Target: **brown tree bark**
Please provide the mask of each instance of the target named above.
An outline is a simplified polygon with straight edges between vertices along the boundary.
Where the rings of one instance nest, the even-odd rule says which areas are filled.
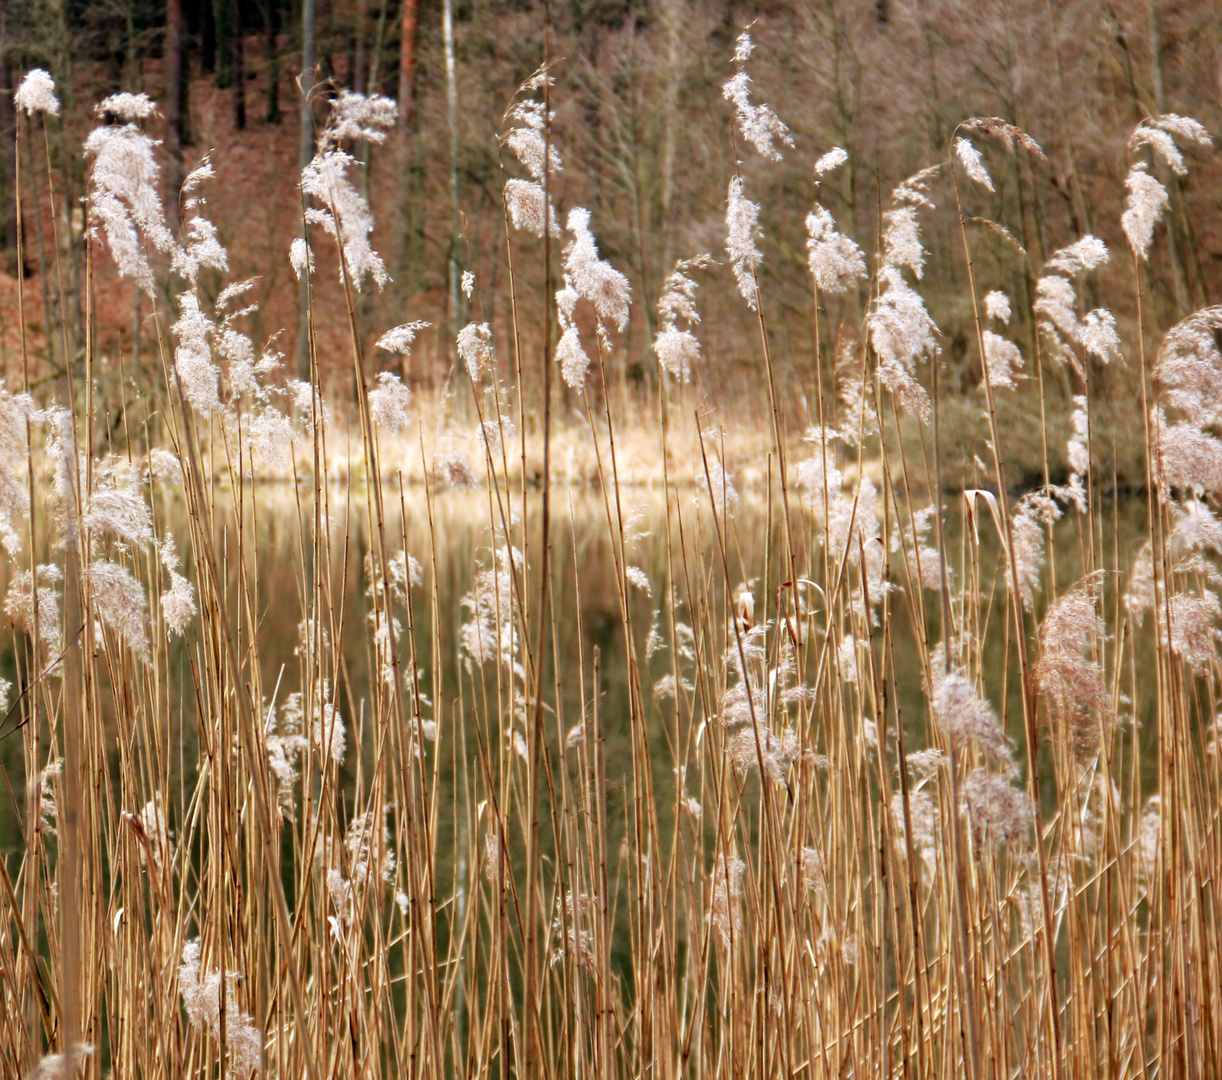
[[[0,223],[0,248],[4,250],[6,266],[12,274],[25,274],[25,267],[17,265],[17,244],[18,232],[16,186],[17,179],[15,129],[17,118],[12,102],[13,96],[13,74],[10,62],[6,55],[0,62],[0,160],[0,195],[3,201],[3,219]],[[0,40],[3,40],[4,27],[0,26]]]
[[[301,36],[302,64],[300,105],[299,164],[303,167],[309,163],[314,153],[314,130],[311,97],[315,74],[315,0],[301,0]],[[298,323],[296,358],[297,377],[302,381],[310,380],[309,321],[309,287],[306,274],[303,274],[299,286]],[[309,238],[309,226],[304,226],[307,243]]]
[[[355,91],[364,94],[368,91],[367,76],[367,48],[366,37],[368,17],[367,0],[357,0],[354,24],[354,57],[351,81]]]
[[[403,0],[401,25],[399,87],[398,85],[399,126],[400,131],[405,133],[409,130],[414,106],[414,84],[418,31],[419,0]]]
[[[167,0],[163,51],[166,86],[166,112],[167,128],[166,145],[169,161],[167,173],[169,188],[168,203],[171,227],[176,230],[179,224],[179,192],[183,178],[183,148],[187,140],[187,88],[184,59],[184,17],[182,0]]]
[[[246,124],[244,49],[244,27],[240,0],[230,0],[230,26],[232,38],[231,52],[232,64],[234,118],[235,129],[242,130]]]
[[[265,18],[265,43],[267,67],[266,102],[266,122],[278,124],[281,120],[280,99],[279,95],[281,72],[281,64],[279,46],[280,15],[279,0],[265,0],[264,14]]]

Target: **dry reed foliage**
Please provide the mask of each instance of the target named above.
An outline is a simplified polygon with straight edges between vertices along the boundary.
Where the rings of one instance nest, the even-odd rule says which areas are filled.
[[[353,405],[323,398],[313,336],[310,381],[293,381],[249,336],[248,282],[212,290],[228,259],[203,211],[211,161],[188,177],[181,236],[168,232],[145,96],[117,94],[98,107],[86,211],[90,264],[109,258],[158,304],[158,417],[131,431],[97,409],[93,347],[58,387],[0,391],[0,529],[18,694],[3,682],[19,850],[0,863],[0,1073],[16,1076],[774,1077],[1205,1075],[1222,1050],[1218,710],[1222,366],[1217,308],[1187,316],[1146,364],[1144,323],[1124,335],[1105,307],[1082,314],[1081,281],[1108,257],[1092,236],[1058,250],[1038,275],[1029,312],[973,256],[969,211],[996,189],[1010,153],[1043,158],[1031,137],[996,117],[968,120],[953,137],[946,161],[903,181],[884,210],[881,249],[871,261],[818,202],[805,223],[813,305],[869,273],[873,298],[852,335],[819,333],[802,460],[792,463],[791,410],[779,404],[756,203],[760,173],[729,177],[725,271],[701,255],[679,261],[657,300],[658,395],[632,411],[606,372],[633,299],[628,278],[600,256],[589,212],[562,205],[549,73],[541,70],[515,96],[500,143],[526,175],[505,179],[504,212],[514,251],[541,246],[562,287],[511,275],[520,320],[532,290],[558,344],[539,360],[473,319],[454,341],[474,428],[443,408],[425,414],[398,375],[374,372],[357,330],[362,290],[385,282],[359,177],[358,143],[381,140],[395,118],[392,102],[342,91],[300,181],[310,234],[284,238],[284,256],[308,290],[324,265],[340,274],[350,314]],[[941,335],[919,291],[926,263],[920,223],[938,198],[960,225],[981,380],[975,401],[989,454],[961,499],[943,474]],[[760,398],[771,419],[762,448],[714,425],[719,403],[685,397],[702,364],[696,275],[729,272],[760,323]],[[1141,384],[1148,476],[1137,543],[1122,547],[1121,505],[1100,496],[1093,375],[1125,355]],[[1076,393],[1066,425],[1070,480],[1012,496],[995,403],[1025,377],[1044,388],[1053,364]],[[758,95],[744,67],[754,48],[744,33],[725,90],[739,138],[769,163],[807,150]],[[563,508],[551,365],[559,368],[591,469],[583,513]],[[1138,158],[1124,222],[1138,291],[1168,192]],[[1203,129],[1178,116],[1143,120],[1129,145],[1182,175],[1182,144],[1207,145]],[[47,74],[32,71],[16,96],[24,127],[53,121],[59,107]],[[627,478],[646,445],[658,465],[646,514]],[[387,329],[378,346],[405,357],[423,321]],[[848,160],[834,147],[813,165],[820,183]]]

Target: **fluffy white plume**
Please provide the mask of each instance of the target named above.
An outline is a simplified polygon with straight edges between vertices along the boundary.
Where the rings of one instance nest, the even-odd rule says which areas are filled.
[[[402,383],[399,377],[389,372],[383,372],[378,375],[376,387],[370,391],[368,396],[371,419],[375,425],[386,427],[395,432],[405,429],[410,421],[406,410],[410,399],[410,391]]]
[[[742,137],[755,148],[757,152],[768,159],[779,161],[783,157],[776,144],[793,146],[793,141],[787,127],[766,104],[756,104],[751,101],[752,79],[743,71],[738,71],[723,87],[723,96],[735,107],[735,118]]]
[[[167,626],[173,634],[181,636],[197,612],[194,587],[188,578],[171,570],[172,587],[161,595],[162,614]]]
[[[899,268],[885,265],[880,274],[881,289],[867,318],[871,342],[880,359],[879,378],[900,400],[907,411],[923,417],[929,409],[928,395],[913,377],[917,362],[926,358],[934,358],[937,353],[936,327],[925,306],[923,299],[908,285]]]
[[[751,309],[755,310],[758,305],[758,292],[755,280],[755,272],[762,261],[762,255],[756,245],[758,230],[759,205],[744,196],[741,177],[735,176],[729,184],[726,219],[726,247],[741,294]]]
[[[1160,160],[1175,173],[1182,176],[1187,174],[1188,170],[1176,139],[1206,147],[1212,147],[1212,140],[1205,128],[1196,120],[1174,114],[1168,114],[1144,120],[1136,127],[1129,141],[1129,151],[1135,151],[1143,147],[1149,147],[1156,158]]]
[[[969,178],[983,186],[991,192],[995,190],[993,183],[984,165],[980,152],[971,141],[962,137],[958,137],[955,144],[955,153]]]
[[[561,157],[554,145],[550,145],[547,138],[548,121],[554,117],[545,112],[545,102],[528,97],[515,104],[509,115],[514,124],[502,139],[504,145],[511,150],[534,181],[542,184],[546,174],[555,175],[562,170]]]
[[[406,356],[410,355],[411,348],[418,333],[432,324],[426,321],[414,321],[396,327],[384,333],[376,343],[376,347],[386,351]]]
[[[628,279],[599,256],[596,242],[589,228],[590,214],[588,210],[579,207],[571,210],[567,219],[567,228],[573,237],[564,252],[564,268],[566,280],[581,296],[592,303],[602,323],[612,323],[622,332],[628,323],[631,290]]]
[[[153,539],[153,523],[151,511],[141,494],[132,488],[95,491],[90,499],[84,522],[87,529],[108,532],[121,539],[137,544],[147,543]]]
[[[1142,259],[1147,259],[1155,228],[1170,204],[1167,191],[1160,181],[1150,174],[1144,161],[1138,161],[1129,171],[1125,183],[1128,194],[1121,220],[1122,228],[1133,252]]]
[[[55,84],[50,74],[45,69],[35,68],[26,74],[14,96],[14,105],[31,117],[36,111],[49,115],[59,115],[60,105],[55,93]]]
[[[119,92],[103,99],[95,108],[95,114],[101,117],[112,117],[123,123],[133,123],[147,118],[155,112],[155,103],[144,93]]]
[[[338,149],[320,150],[302,171],[300,185],[303,195],[315,202],[306,212],[306,222],[320,226],[337,241],[342,255],[342,270],[356,290],[362,289],[366,280],[371,277],[380,290],[391,280],[382,260],[370,243],[373,221],[368,203],[349,176],[349,169],[358,163],[351,155]]]
[[[146,625],[148,613],[147,599],[142,587],[124,566],[105,561],[96,561],[89,567],[88,578],[91,598],[95,611],[103,626],[110,630],[139,657],[144,658],[148,652]]]
[[[1077,296],[1071,277],[1097,268],[1109,257],[1106,245],[1096,237],[1087,235],[1074,244],[1055,253],[1046,265],[1046,273],[1036,281],[1036,298],[1033,306],[1037,327],[1056,358],[1071,365],[1080,376],[1084,376],[1084,368],[1077,349],[1106,363],[1119,356],[1119,340],[1114,317],[1106,309],[1095,309],[1079,320]]]
[[[1109,252],[1103,241],[1092,235],[1086,235],[1071,245],[1056,252],[1046,265],[1046,270],[1070,276],[1095,270],[1109,258]]]
[[[690,329],[701,321],[694,302],[697,283],[690,275],[691,271],[707,267],[711,261],[706,253],[690,259],[679,261],[665,281],[658,303],[660,330],[655,340],[654,348],[662,367],[682,383],[689,380],[692,366],[700,359],[700,343]],[[680,322],[687,324],[687,328],[680,328]]]
[[[473,382],[479,382],[484,372],[490,370],[495,359],[492,344],[492,332],[488,323],[477,323],[471,322],[458,332],[456,345],[459,357],[464,363]]]
[[[174,365],[185,398],[192,407],[205,414],[220,408],[218,389],[218,372],[213,362],[211,344],[215,326],[200,306],[197,294],[193,290],[179,295],[179,317],[171,327],[172,334],[177,340]]]
[[[223,1029],[226,1046],[231,1054],[230,1075],[243,1078],[263,1067],[263,1036],[254,1025],[253,1017],[241,1010],[236,999],[235,988],[241,978],[235,971],[223,975],[219,972],[203,973],[201,969],[201,946],[197,939],[184,945],[179,973],[179,988],[190,1025],[209,1031],[215,1038],[220,1039]]]
[[[853,283],[866,275],[866,265],[861,250],[854,241],[837,231],[833,217],[823,206],[817,204],[806,219],[808,266],[818,288],[824,293],[839,294],[846,292]]]
[[[173,269],[194,286],[201,268],[211,268],[223,272],[229,269],[227,251],[220,242],[214,224],[199,211],[204,199],[196,193],[204,180],[215,178],[209,155],[205,156],[184,181],[182,191],[185,196],[184,211],[189,215],[185,228],[186,236],[185,243],[173,253]]]
[[[174,251],[174,240],[166,225],[159,190],[159,168],[154,155],[154,141],[133,122],[152,112],[152,103],[143,95],[120,94],[107,99],[97,109],[130,121],[121,125],[104,125],[94,129],[85,141],[85,152],[91,163],[88,202],[91,233],[104,235],[119,272],[152,296],[155,288],[148,248],[163,252]]]
[[[581,343],[580,337],[575,327],[569,326],[564,330],[556,348],[556,361],[560,364],[563,378],[568,386],[573,389],[579,389],[584,383],[590,363],[590,359]]]
[[[554,210],[554,204],[548,201],[544,188],[537,182],[514,178],[506,182],[504,193],[512,224],[515,229],[528,231],[539,237],[543,237],[545,228],[550,235],[558,237],[560,233]]]
[[[885,266],[909,268],[917,279],[922,278],[925,254],[920,238],[917,211],[921,209],[931,209],[935,206],[928,197],[928,186],[937,171],[937,167],[930,167],[908,178],[892,192],[890,208],[884,215],[883,256],[882,261]]]
[[[297,237],[292,242],[290,249],[290,263],[296,278],[299,282],[305,274],[314,274],[314,257],[313,252],[306,240],[302,237]]]
[[[842,147],[833,147],[817,160],[814,167],[815,177],[822,178],[849,160],[847,152]]]
[[[1005,293],[995,290],[988,293],[984,299],[987,318],[995,319],[1005,324],[1009,323],[1011,316],[1011,303],[1009,298]]]
[[[391,98],[377,95],[366,95],[343,89],[333,102],[330,117],[320,139],[323,146],[332,147],[343,142],[362,141],[378,144],[384,143],[388,131],[393,127],[397,116],[397,105]]]
[[[990,330],[985,330],[982,335],[984,348],[984,358],[988,377],[994,390],[1001,388],[1012,389],[1015,385],[1014,376],[1021,371],[1023,361],[1020,351],[1014,343]]]

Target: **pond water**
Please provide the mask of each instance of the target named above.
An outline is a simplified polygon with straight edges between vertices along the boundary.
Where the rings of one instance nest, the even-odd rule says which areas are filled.
[[[662,807],[672,804],[674,705],[650,694],[655,684],[674,671],[666,597],[668,574],[674,574],[677,621],[716,629],[723,647],[730,644],[727,592],[750,582],[756,623],[775,618],[784,538],[777,504],[746,493],[733,511],[724,534],[726,565],[708,507],[699,508],[694,490],[672,493],[670,508],[658,490],[623,489],[619,512],[600,490],[557,489],[552,513],[550,605],[556,629],[544,682],[552,754],[589,707],[594,652],[599,652],[608,777],[621,779],[631,772],[628,654],[620,605],[614,521],[625,518],[625,562],[641,571],[627,593],[652,748],[655,789]],[[463,625],[471,617],[463,602],[479,572],[496,564],[502,513],[485,491],[432,493],[417,484],[387,494],[387,550],[403,549],[422,564],[422,584],[414,589],[410,622],[422,689],[441,738],[437,782],[451,785],[462,757],[477,752],[467,716],[475,686],[495,684],[494,663],[480,671],[463,658]],[[297,653],[305,592],[301,519],[309,512],[287,484],[259,490],[254,554],[247,557],[250,595],[256,597],[257,659],[265,701],[302,690]],[[363,752],[346,757],[341,784],[369,766],[375,738],[367,727],[374,656],[364,564],[370,545],[369,512],[360,492],[346,487],[331,494],[332,577],[343,663],[335,698]],[[970,619],[985,643],[982,668],[988,693],[1017,744],[1022,745],[1021,702],[1012,637],[1004,623],[1003,587],[990,523],[967,524],[964,499],[946,496],[946,546],[955,577],[975,573],[978,593],[993,599],[951,617]],[[899,589],[891,599],[888,699],[905,723],[909,750],[922,746],[927,722],[914,615],[919,613],[934,640],[942,617],[936,592],[906,595]],[[0,845],[12,870],[21,849],[22,755],[15,713],[0,739],[0,765],[8,783],[0,798]],[[182,762],[197,758],[196,705],[185,647],[179,642],[168,652],[169,721]],[[1105,504],[1096,525],[1101,549],[1126,568],[1144,537],[1145,504],[1132,500]],[[1056,577],[1063,590],[1083,573],[1086,555],[1078,519],[1066,516],[1056,527]],[[527,492],[527,598],[533,609],[538,593],[540,495]],[[795,510],[795,559],[800,567],[819,557],[820,524],[805,511]],[[239,584],[235,534],[218,523],[218,551],[235,611]],[[16,682],[16,651],[25,641],[15,628],[0,651],[0,672]],[[1104,579],[1103,611],[1113,627],[1122,576],[1111,574]],[[818,589],[805,591],[816,633],[823,624]],[[966,557],[974,534],[981,556],[975,571]],[[653,627],[667,645],[651,654],[647,643]],[[1140,646],[1131,669],[1139,682],[1145,669]],[[184,520],[172,501],[163,508],[168,521]],[[186,547],[185,529],[176,528],[180,550]],[[406,626],[399,647],[411,647]]]

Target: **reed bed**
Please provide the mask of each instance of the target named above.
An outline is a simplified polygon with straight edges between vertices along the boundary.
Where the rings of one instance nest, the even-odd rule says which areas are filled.
[[[1207,149],[1208,134],[1183,117],[1150,117],[1134,131],[1124,230],[1138,320],[1127,340],[1106,308],[1085,309],[1083,282],[1110,254],[1093,236],[1072,241],[1032,274],[1029,346],[1006,336],[1018,300],[994,289],[974,260],[971,204],[995,155],[1043,156],[1029,135],[995,118],[970,119],[950,138],[947,158],[896,188],[870,261],[817,200],[807,223],[816,347],[806,388],[777,380],[749,169],[729,181],[726,260],[759,323],[758,403],[716,403],[687,385],[700,363],[699,281],[721,269],[697,254],[677,267],[658,302],[658,393],[633,400],[615,392],[616,335],[629,319],[630,282],[600,257],[586,211],[556,206],[550,75],[543,70],[515,95],[503,129],[506,230],[542,276],[511,275],[515,321],[503,334],[474,321],[457,336],[467,430],[442,426],[363,348],[358,298],[384,276],[350,150],[384,135],[394,103],[341,92],[303,181],[303,227],[290,255],[306,291],[329,258],[348,296],[355,403],[325,400],[316,377],[296,383],[242,334],[242,283],[209,293],[228,263],[206,214],[207,160],[187,178],[179,236],[166,227],[143,94],[107,98],[91,139],[86,286],[103,258],[159,302],[155,389],[142,409],[99,415],[91,329],[80,370],[37,400],[15,384],[0,393],[0,518],[15,669],[1,739],[21,749],[4,778],[19,845],[0,862],[0,1070],[7,1076],[954,1077],[1215,1076],[1222,1056],[1218,693],[1222,309],[1192,313],[1154,345],[1142,312],[1146,257],[1169,197],[1158,177]],[[955,207],[982,374],[977,418],[989,450],[962,491],[946,478],[939,334],[920,297],[921,216],[936,198]],[[1146,479],[1137,512],[1111,497],[1092,430],[1092,386],[1104,366],[1123,363],[1141,408]],[[1039,380],[1044,483],[1012,491],[995,403],[1023,378]],[[777,158],[790,142],[784,123],[754,97],[744,34],[726,88],[738,154]],[[58,111],[50,79],[36,71],[21,85],[21,160],[41,179],[39,131]],[[860,334],[838,349],[817,323],[826,299],[861,282],[869,297]],[[1077,389],[1069,447],[1049,445],[1042,390],[1054,372]],[[418,322],[384,334],[382,352],[408,353]],[[833,148],[814,165],[820,181],[844,163]],[[599,545],[604,573],[588,574],[584,544]],[[565,473],[566,444],[586,463]]]

